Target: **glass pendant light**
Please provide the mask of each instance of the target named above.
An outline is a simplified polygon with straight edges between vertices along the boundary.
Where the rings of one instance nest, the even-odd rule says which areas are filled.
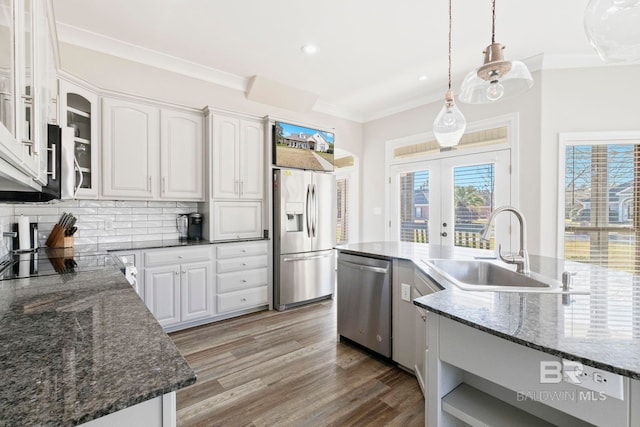
[[[454,99],[453,92],[451,88],[451,49],[452,15],[451,0],[449,0],[449,18],[448,73],[448,89],[445,95],[445,103],[442,109],[436,117],[433,127],[434,136],[441,147],[446,148],[453,147],[457,145],[463,135],[466,128],[466,119],[462,113],[455,104]]]
[[[640,60],[640,0],[591,0],[588,4],[585,11],[584,22],[585,31],[590,42],[604,62],[629,62]]]
[[[495,42],[495,0],[492,1],[492,37],[491,44],[484,50],[484,64],[467,74],[463,82],[460,94],[458,98],[461,102],[473,104],[483,104],[514,96],[524,92],[533,86],[533,80],[530,73],[525,64],[519,61],[506,61],[503,54],[504,46]]]

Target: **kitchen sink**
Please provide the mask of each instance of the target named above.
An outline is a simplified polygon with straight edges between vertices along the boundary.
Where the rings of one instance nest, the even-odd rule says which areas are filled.
[[[421,260],[438,274],[459,288],[472,291],[524,292],[557,293],[562,291],[561,282],[535,273],[527,275],[516,272],[490,261],[470,260],[438,259]]]

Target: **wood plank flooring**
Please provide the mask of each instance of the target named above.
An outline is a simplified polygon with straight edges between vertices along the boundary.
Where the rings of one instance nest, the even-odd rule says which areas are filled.
[[[199,378],[195,384],[177,392],[178,426],[424,426],[424,403],[418,383],[414,376],[351,345],[337,341],[336,318],[336,302],[329,300],[282,312],[266,311],[174,333],[170,335]]]

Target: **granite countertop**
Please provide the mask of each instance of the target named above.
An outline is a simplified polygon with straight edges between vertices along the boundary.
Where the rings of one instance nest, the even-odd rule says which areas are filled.
[[[0,281],[0,372],[4,383],[0,393],[0,425],[77,425],[187,386],[195,382],[196,376],[176,347],[117,268],[112,267],[80,272],[70,279],[60,275]]]
[[[124,242],[89,245],[76,245],[74,249],[76,253],[89,253],[94,254],[120,251],[133,250],[160,249],[164,248],[185,247],[195,247],[205,245],[233,243],[269,240],[262,238],[255,239],[234,240],[226,241],[211,241],[202,239],[197,241],[191,240],[186,240],[170,239],[164,240],[142,241]]]
[[[338,250],[343,252],[409,260],[440,285],[444,290],[414,300],[414,304],[451,319],[519,344],[557,356],[579,361],[587,365],[640,380],[640,277],[624,271],[603,268],[586,264],[536,256],[530,256],[531,271],[559,281],[563,271],[575,272],[572,291],[588,293],[565,295],[558,294],[485,292],[464,291],[447,282],[421,260],[441,258],[454,259],[468,259],[491,256],[492,251],[402,242],[373,242],[338,246]]]

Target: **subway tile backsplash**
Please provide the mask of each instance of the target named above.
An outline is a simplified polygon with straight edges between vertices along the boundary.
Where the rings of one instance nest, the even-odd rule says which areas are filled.
[[[63,212],[70,213],[78,218],[76,225],[78,230],[74,237],[76,245],[122,242],[177,239],[176,215],[198,211],[197,202],[92,200],[74,200],[48,204],[0,204],[0,228],[2,232],[11,230],[11,224],[17,221],[16,217],[22,214],[30,217],[31,222],[38,222],[39,232],[39,242],[42,247],[53,227],[58,221]],[[0,248],[0,255],[6,254],[10,249],[10,239],[4,239],[3,244]]]

